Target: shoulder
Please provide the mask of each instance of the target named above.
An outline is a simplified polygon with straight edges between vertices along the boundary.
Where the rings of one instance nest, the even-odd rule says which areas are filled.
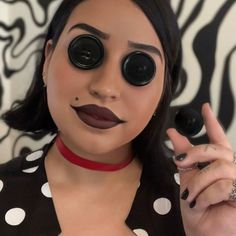
[[[5,163],[1,164],[0,165],[0,179],[3,178],[8,178],[20,176],[30,172],[31,171],[33,171],[33,168],[37,166],[39,164],[40,160],[44,153],[43,149],[42,149],[26,154],[20,156],[12,159]]]
[[[43,150],[38,150],[31,153],[17,157],[5,163],[0,165],[0,189],[1,205],[2,207],[2,202],[6,203],[8,202],[15,201],[16,197],[20,197],[21,195],[25,195],[29,196],[29,191],[33,190],[36,186],[39,179],[42,178],[43,162],[43,159],[42,159],[44,152]]]
[[[48,148],[44,148],[25,155],[20,156],[0,165],[0,229],[1,235],[33,235],[37,236],[42,235],[59,235],[60,229],[56,216],[49,186],[44,166],[44,161]]]

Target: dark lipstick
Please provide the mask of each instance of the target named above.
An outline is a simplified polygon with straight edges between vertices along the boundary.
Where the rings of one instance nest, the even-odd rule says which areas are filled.
[[[85,105],[77,107],[71,105],[71,106],[75,111],[79,118],[86,124],[94,128],[103,129],[108,129],[116,126],[117,125],[125,122],[117,117],[112,111],[107,108],[98,106],[93,104],[87,104],[89,105]]]

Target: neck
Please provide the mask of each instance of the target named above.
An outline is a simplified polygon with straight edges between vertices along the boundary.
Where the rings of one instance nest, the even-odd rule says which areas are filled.
[[[59,135],[56,139],[56,145],[59,151],[64,158],[68,161],[73,164],[81,167],[87,169],[97,171],[117,171],[122,169],[129,165],[133,159],[133,157],[130,157],[126,160],[120,163],[115,164],[103,163],[95,161],[89,160],[76,154],[67,147],[63,142],[60,137]]]
[[[58,185],[75,186],[79,185],[90,186],[94,185],[94,188],[99,188],[99,186],[109,186],[115,183],[120,182],[127,181],[132,176],[137,174],[134,173],[140,173],[142,167],[139,161],[135,159],[125,168],[121,171],[114,171],[110,172],[106,171],[96,171],[80,167],[71,163],[62,157],[55,143],[54,143],[47,155],[45,161],[45,168],[47,173],[48,179],[49,177],[51,183]]]

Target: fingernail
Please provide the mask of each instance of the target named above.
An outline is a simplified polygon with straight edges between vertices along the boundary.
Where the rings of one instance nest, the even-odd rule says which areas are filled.
[[[187,154],[185,153],[184,153],[177,155],[175,158],[175,160],[180,161],[184,160],[186,158]]]
[[[181,199],[186,200],[188,198],[189,192],[187,188],[182,192],[181,197]]]
[[[210,164],[210,162],[199,162],[198,161],[197,166],[200,170],[204,168]]]
[[[190,208],[192,209],[196,204],[196,200],[193,200],[189,205]]]

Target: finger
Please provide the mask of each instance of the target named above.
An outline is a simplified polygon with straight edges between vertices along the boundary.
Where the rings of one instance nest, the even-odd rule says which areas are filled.
[[[192,146],[192,145],[187,138],[176,131],[176,129],[171,128],[167,130],[167,134],[169,137],[173,145],[174,149],[176,155],[183,154],[187,153],[188,151]],[[179,175],[180,179],[180,190],[181,192],[185,188],[189,178],[190,178],[194,175],[196,170],[191,170],[189,171],[180,171]]]
[[[235,164],[227,162],[227,161],[220,160],[212,163],[194,175],[189,181],[186,187],[186,188],[188,192],[188,196],[185,195],[185,199],[181,198],[184,200],[188,201],[189,203],[193,201],[199,194],[211,185],[218,181],[222,179],[236,179],[236,168]]]
[[[210,206],[214,205],[227,201],[230,205],[231,206],[236,207],[236,203],[231,201],[230,203],[229,201],[229,197],[232,190],[233,182],[233,180],[231,179],[222,179],[215,182],[203,191],[198,195],[194,202],[196,202],[194,206],[192,208],[196,210],[197,211],[203,211],[203,212]]]
[[[233,162],[234,158],[234,153],[231,149],[220,146],[222,145],[208,144],[201,144],[203,145],[199,145],[195,146],[188,150],[184,159],[180,160],[182,161],[175,160],[176,165],[181,168],[186,168],[190,166],[194,166],[194,164],[208,163],[208,164],[214,161],[219,160],[224,160],[229,162]]]
[[[228,140],[223,128],[220,124],[213,112],[208,102],[202,105],[202,113],[206,129],[210,142],[210,143],[221,144],[221,145],[226,147],[231,148],[231,146]]]
[[[167,131],[167,134],[171,141],[173,145],[174,149],[176,155],[187,152],[192,146],[188,139],[184,136],[180,134],[177,130],[173,128],[169,128]]]

